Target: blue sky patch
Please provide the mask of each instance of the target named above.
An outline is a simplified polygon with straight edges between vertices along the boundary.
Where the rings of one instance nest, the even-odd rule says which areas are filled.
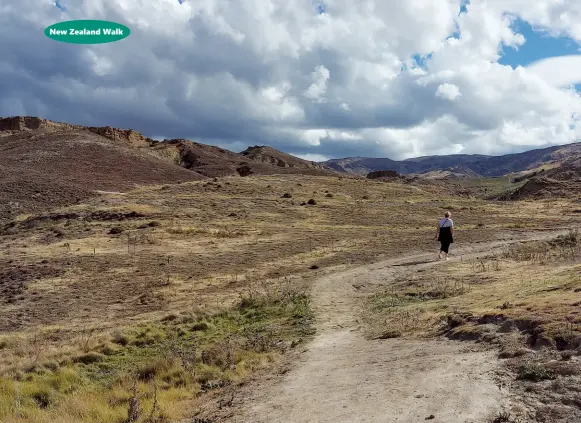
[[[426,70],[426,65],[427,61],[431,59],[434,53],[430,53],[425,55],[415,54],[410,57],[414,60],[418,67],[422,68],[422,69]]]
[[[327,11],[327,6],[322,2],[318,0],[313,0],[313,2],[312,3],[315,9],[316,13],[320,15],[326,13]]]
[[[468,0],[464,0],[461,5],[457,16],[459,17],[462,13],[467,13],[467,7],[470,3],[470,1]],[[460,37],[460,30],[457,23],[456,24],[456,30],[447,38],[455,38],[459,39]]]
[[[460,12],[459,10],[458,16],[463,13],[466,13],[467,11],[467,5],[471,3],[470,2],[469,0],[464,0],[461,5],[460,8]]]
[[[517,18],[513,25],[513,29],[525,37],[525,43],[517,49],[504,46],[502,50],[502,56],[499,61],[499,64],[508,65],[514,68],[518,66],[526,66],[536,61],[544,58],[574,54],[579,54],[580,50],[580,46],[573,40],[567,37],[552,37],[544,32],[535,29],[527,22]]]

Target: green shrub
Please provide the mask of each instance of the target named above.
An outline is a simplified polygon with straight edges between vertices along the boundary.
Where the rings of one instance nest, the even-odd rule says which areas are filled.
[[[96,352],[90,352],[85,354],[75,357],[73,361],[77,363],[87,364],[91,364],[101,362],[106,358],[103,354]]]
[[[526,362],[519,366],[517,380],[525,380],[533,382],[541,382],[539,381],[554,379],[555,377],[553,373],[548,369],[542,365],[538,363],[530,362]]]

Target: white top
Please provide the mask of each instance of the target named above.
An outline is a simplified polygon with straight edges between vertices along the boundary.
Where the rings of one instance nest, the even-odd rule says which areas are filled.
[[[439,224],[440,228],[445,227],[453,227],[453,220],[449,218],[441,218]]]

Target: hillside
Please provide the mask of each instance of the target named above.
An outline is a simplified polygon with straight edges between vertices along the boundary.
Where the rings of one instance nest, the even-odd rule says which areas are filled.
[[[581,157],[576,156],[561,161],[558,166],[552,167],[541,172],[536,172],[519,188],[509,192],[500,197],[501,200],[515,200],[531,198],[540,199],[538,198],[578,197],[581,192]]]
[[[162,141],[151,146],[151,153],[160,157],[171,158],[173,163],[209,177],[262,175],[279,174],[329,175],[337,173],[335,171],[317,163],[307,161],[279,151],[271,147],[262,146],[251,147],[241,153],[237,153],[218,147],[203,144],[183,139],[171,139]]]
[[[36,212],[76,203],[95,195],[99,191],[126,191],[139,185],[168,184],[225,176],[242,176],[290,173],[303,173],[317,176],[334,174],[331,170],[274,150],[262,148],[271,157],[278,157],[290,166],[274,165],[265,160],[266,155],[241,154],[183,139],[172,139],[159,142],[144,136],[137,131],[107,127],[89,127],[52,121],[36,117],[17,117],[0,118],[0,220],[23,213]]]
[[[290,168],[308,170],[330,171],[329,168],[316,162],[304,160],[286,153],[284,153],[268,146],[253,146],[240,153],[252,161],[263,163],[267,163],[274,166],[285,168]]]
[[[246,155],[185,140],[153,141],[132,130],[77,127],[40,120],[2,121],[0,166],[4,201],[18,196],[37,208],[9,222],[0,222],[0,422],[125,422],[139,399],[140,421],[195,422],[285,421],[285,416],[295,415],[294,422],[320,415],[321,421],[373,421],[378,416],[407,421],[493,421],[493,414],[502,408],[492,401],[489,418],[473,419],[472,410],[483,410],[482,399],[509,392],[513,401],[526,400],[527,408],[536,414],[538,408],[576,404],[581,364],[576,354],[581,341],[577,312],[581,301],[581,245],[577,231],[579,206],[575,199],[524,201],[517,205],[472,195],[478,189],[491,196],[517,187],[510,178],[472,178],[465,167],[446,167],[456,180],[434,180],[384,171],[371,178],[303,175],[318,170],[271,164],[268,157],[285,160],[282,154],[262,147]],[[461,229],[449,262],[436,260],[435,224],[447,209]],[[573,183],[580,161],[566,158],[561,167],[543,171],[561,184]],[[557,408],[569,421],[581,421],[579,407]],[[81,203],[41,212],[40,207],[53,207],[52,199],[69,192],[61,202]],[[238,177],[242,170],[272,172],[273,175]],[[359,398],[362,386],[369,385],[370,398],[366,401],[346,401]],[[348,409],[324,398],[345,398]],[[235,176],[214,180],[207,176],[220,172]],[[171,181],[131,190],[132,185]],[[93,197],[95,189],[111,191]],[[297,420],[294,411],[306,404]],[[563,423],[564,420],[542,420],[546,423]],[[375,404],[385,404],[379,415]],[[512,390],[498,390],[496,383]]]
[[[386,158],[370,158],[360,157],[329,160],[321,163],[338,171],[365,175],[370,172],[381,170],[394,170],[401,174],[417,174],[445,170],[449,168],[461,168],[463,173],[468,172],[471,176],[478,175],[487,177],[502,176],[507,174],[535,168],[545,164],[563,161],[572,156],[581,154],[581,142],[563,146],[555,146],[518,153],[498,156],[468,155],[428,156],[397,161]]]
[[[445,168],[441,170],[435,170],[422,173],[418,174],[411,174],[419,177],[430,180],[452,180],[478,177],[478,174],[468,167],[464,166],[453,166],[455,167]]]
[[[96,191],[123,191],[142,184],[157,184],[201,180],[203,176],[145,153],[136,145],[148,146],[148,140],[134,132],[113,131],[109,128],[84,128],[32,118],[18,119],[0,119],[0,172],[0,219],[22,213],[40,211],[79,202],[94,195]],[[108,138],[109,134],[115,134],[115,140]]]

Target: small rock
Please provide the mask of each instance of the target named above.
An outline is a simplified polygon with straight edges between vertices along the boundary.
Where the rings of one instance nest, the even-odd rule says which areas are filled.
[[[435,416],[433,415],[431,415],[427,417],[426,416],[425,420],[431,420],[435,419]]]

